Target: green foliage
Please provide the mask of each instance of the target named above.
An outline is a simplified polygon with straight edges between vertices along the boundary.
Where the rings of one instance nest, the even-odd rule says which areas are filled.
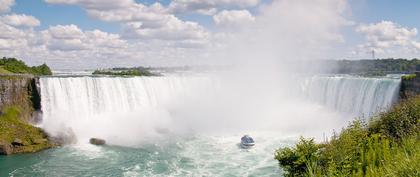
[[[5,70],[11,72],[9,73],[21,74],[25,74],[44,75],[52,75],[52,73],[49,67],[45,64],[39,66],[35,66],[31,67],[27,66],[24,62],[15,58],[8,58],[2,57],[4,58],[0,59],[0,67]]]
[[[275,159],[279,161],[280,166],[281,166],[287,171],[286,176],[305,176],[306,173],[308,169],[307,164],[308,161],[310,161],[314,160],[318,158],[317,153],[318,149],[319,151],[319,146],[315,143],[313,139],[309,139],[307,140],[302,137],[301,137],[300,141],[295,147],[291,148],[287,147],[277,150],[275,154]]]
[[[420,97],[414,97],[400,103],[387,112],[380,115],[367,124],[360,120],[353,121],[347,128],[343,129],[341,133],[332,137],[330,142],[323,144],[315,144],[313,140],[309,141],[302,138],[294,148],[282,148],[276,151],[275,157],[279,162],[280,166],[286,171],[287,176],[396,176],[420,176],[420,133],[419,128],[420,122],[419,118],[420,114]]]
[[[31,67],[32,73],[36,75],[52,75],[52,73],[49,67],[44,63],[44,64],[37,66],[35,66]]]
[[[416,78],[416,74],[410,74],[402,76],[402,79],[405,80],[411,80],[415,78]]]
[[[28,124],[19,119],[21,115],[21,108],[18,106],[9,106],[2,109],[1,111],[0,118],[0,142],[10,143],[17,139],[21,139],[24,146],[14,148],[14,153],[35,152],[47,148],[54,146],[47,140],[47,136],[41,129]]]
[[[158,76],[158,74],[153,73],[148,70],[147,68],[139,67],[137,68],[130,69],[122,68],[115,68],[111,70],[96,70],[91,74],[96,75],[103,75],[122,76]]]
[[[416,135],[420,130],[420,96],[419,96],[403,101],[402,103],[395,106],[389,111],[385,113],[380,114],[378,117],[374,117],[369,125],[369,133],[374,134],[379,133],[395,141],[399,141],[404,137]]]
[[[3,66],[0,66],[0,74],[13,74],[13,73],[3,68]]]
[[[322,150],[322,160],[324,161],[323,166],[332,165],[327,163],[334,163],[335,168],[339,169],[340,173],[338,174],[347,176],[359,166],[358,162],[361,156],[360,148],[361,149],[363,148],[364,140],[368,137],[368,133],[366,131],[364,122],[360,120],[356,120],[351,123],[346,129],[343,129],[341,133],[332,137],[330,142],[325,144],[325,146]],[[334,172],[335,175],[339,175],[337,174]]]
[[[405,59],[377,59],[375,60],[344,60],[336,61],[338,68],[338,73],[348,74],[351,73],[361,73],[365,75],[384,75],[388,73],[412,73],[420,68],[420,60],[416,59],[409,60]]]

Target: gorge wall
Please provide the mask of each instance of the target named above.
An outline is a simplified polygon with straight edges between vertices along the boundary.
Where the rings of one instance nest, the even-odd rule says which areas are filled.
[[[401,98],[406,98],[420,94],[420,72],[415,72],[415,74],[410,76],[403,77],[402,80],[401,86],[400,93]]]
[[[38,79],[30,75],[1,75],[0,78],[0,155],[7,155],[15,153],[35,152],[47,148],[52,147],[52,143],[49,142],[46,134],[39,128],[32,126],[31,123],[34,123],[40,109],[40,97],[36,87],[36,83]]]
[[[2,110],[8,106],[19,106],[20,114],[19,118],[24,121],[32,121],[33,115],[35,110],[40,110],[40,99],[36,86],[37,79],[30,75],[4,75],[0,77],[0,110]]]

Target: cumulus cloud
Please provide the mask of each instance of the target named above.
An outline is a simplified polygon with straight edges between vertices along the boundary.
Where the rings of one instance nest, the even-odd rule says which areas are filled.
[[[137,38],[157,39],[164,40],[202,40],[206,39],[209,35],[204,28],[197,23],[187,21],[183,21],[172,15],[168,15],[159,22],[152,25],[147,23],[137,22],[127,23],[125,26],[125,33],[126,37]]]
[[[27,60],[29,64],[39,64],[46,61],[56,67],[74,67],[78,65],[81,67],[91,67],[96,65],[101,66],[105,60],[117,60],[131,55],[140,56],[141,54],[117,34],[108,33],[98,30],[85,31],[74,25],[62,25],[52,26],[45,30],[41,31],[35,31],[30,28],[18,28],[4,23],[0,21],[0,46],[0,53],[4,56],[9,56],[16,57]],[[109,62],[114,64],[116,62]]]
[[[83,33],[81,29],[79,29],[76,25],[70,24],[72,25],[61,25],[53,26],[48,29],[49,34],[54,38],[61,39],[77,39],[82,37],[83,35]]]
[[[182,20],[172,14],[168,13],[166,8],[159,3],[155,3],[151,5],[146,5],[128,0],[124,0],[116,1],[108,0],[104,2],[101,1],[101,4],[108,4],[106,7],[96,6],[98,0],[73,0],[69,1],[59,0],[47,0],[47,2],[53,3],[74,4],[82,6],[90,16],[98,19],[104,21],[120,22],[123,28],[123,36],[132,39],[144,39],[167,40],[177,40],[181,41],[186,40],[206,40],[208,33],[205,28],[195,22],[185,21]],[[123,4],[118,6],[113,4],[117,2]]]
[[[0,38],[5,39],[7,39],[20,38],[25,36],[25,33],[21,30],[18,29],[14,27],[1,22],[0,20],[0,29],[1,33],[0,34]]]
[[[113,9],[117,8],[121,8],[130,6],[136,2],[133,0],[45,0],[45,2],[55,4],[63,4],[74,5],[78,5],[84,8],[90,9],[105,10]]]
[[[157,3],[152,4],[154,5],[147,6],[142,4],[138,4],[134,3],[136,4],[131,4],[131,5],[124,8],[117,8],[105,10],[99,9],[86,9],[89,15],[92,17],[105,21],[123,22],[138,21],[145,21],[150,23],[154,21],[158,21],[163,18],[162,15],[166,15],[164,7],[161,4]]]
[[[356,29],[357,32],[365,35],[366,43],[358,46],[360,51],[370,52],[373,50],[378,53],[387,53],[387,51],[393,51],[397,49],[401,49],[407,51],[420,50],[419,43],[415,40],[418,32],[416,28],[409,29],[393,22],[389,21],[384,21],[374,24],[365,24],[359,25]]]
[[[234,10],[226,11],[228,10],[224,10],[213,16],[213,19],[216,25],[224,27],[241,27],[241,26],[249,24],[255,21],[255,18],[249,11],[245,10]]]
[[[122,48],[127,45],[126,41],[122,40],[119,35],[115,34],[106,33],[99,30],[87,31],[83,31],[77,26],[72,24],[70,25],[59,25],[50,27],[49,29],[41,32],[44,37],[44,40],[47,47],[52,50],[72,51],[75,50],[92,50],[99,49],[103,48],[108,50],[109,49]]]
[[[170,3],[170,4],[168,8],[169,11],[175,13],[192,12],[196,12],[208,15],[211,15],[216,13],[220,7],[239,7],[243,8],[256,6],[256,5],[260,3],[260,0],[214,0],[210,1],[194,0],[175,0]]]
[[[166,5],[159,3],[148,4],[137,2],[133,0],[44,0],[48,3],[74,5],[83,8],[90,17],[107,22],[114,22],[120,24],[122,31],[118,34],[109,33],[99,30],[84,30],[77,26],[72,24],[51,26],[47,29],[38,32],[33,28],[20,28],[24,26],[29,27],[37,26],[36,23],[21,22],[15,24],[0,21],[0,53],[26,58],[36,61],[45,60],[54,67],[95,67],[139,65],[169,65],[213,63],[215,57],[223,60],[251,58],[259,59],[264,58],[276,58],[303,53],[288,48],[305,50],[322,46],[319,41],[336,41],[341,39],[338,30],[346,22],[342,15],[346,0],[277,0],[260,7],[261,12],[255,16],[245,9],[261,5],[261,0],[216,0],[212,1],[192,0],[175,0]],[[209,29],[197,22],[185,20],[178,13],[198,13],[212,14],[215,25],[215,29]],[[212,54],[219,53],[235,53],[228,49],[235,48],[240,52],[247,51],[256,51],[237,56],[221,57]],[[241,31],[245,24],[251,25],[250,31]],[[255,53],[262,56],[251,56]]]
[[[10,15],[0,16],[0,21],[9,25],[18,27],[22,26],[31,27],[39,26],[40,25],[40,21],[36,18],[32,16],[23,14],[14,14]]]
[[[0,0],[0,13],[10,12],[8,11],[10,11],[12,6],[15,4],[15,0]]]

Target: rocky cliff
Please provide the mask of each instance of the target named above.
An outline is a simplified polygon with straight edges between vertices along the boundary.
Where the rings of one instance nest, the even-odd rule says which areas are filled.
[[[419,95],[420,93],[420,72],[416,72],[415,74],[404,76],[402,78],[400,94],[403,99],[417,95]]]
[[[37,79],[30,75],[0,75],[0,154],[6,155],[14,153],[18,153],[33,152],[54,146],[48,140],[47,135],[40,129],[30,124],[35,122],[40,108],[40,97],[36,88]]]
[[[25,121],[32,121],[34,111],[39,110],[40,108],[40,98],[36,88],[36,79],[31,75],[4,75],[0,77],[0,110],[2,110],[8,106],[18,105],[20,107],[21,115],[19,118]]]

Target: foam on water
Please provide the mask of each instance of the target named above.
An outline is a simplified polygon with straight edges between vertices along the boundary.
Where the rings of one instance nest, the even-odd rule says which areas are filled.
[[[187,137],[173,137],[173,141],[165,143],[143,145],[136,148],[109,146],[105,146],[99,147],[91,145],[79,146],[69,146],[58,149],[47,150],[38,155],[30,154],[24,155],[27,160],[32,162],[25,166],[17,168],[9,175],[16,176],[21,176],[27,174],[34,176],[79,176],[82,174],[86,176],[278,176],[281,172],[276,162],[273,158],[273,151],[280,146],[285,146],[293,143],[292,139],[284,138],[279,134],[256,132],[251,132],[258,143],[253,149],[245,150],[238,147],[238,135],[210,136],[199,135]]]

